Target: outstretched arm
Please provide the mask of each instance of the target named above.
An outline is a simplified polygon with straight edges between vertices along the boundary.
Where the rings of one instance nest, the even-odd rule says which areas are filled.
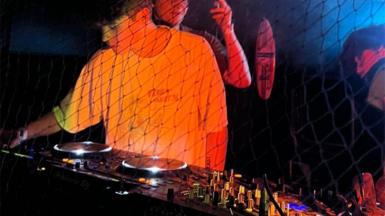
[[[227,54],[228,62],[228,67],[223,76],[225,82],[238,88],[245,88],[251,85],[251,78],[248,63],[246,57],[242,48],[235,34],[232,22],[231,23],[232,15],[232,11],[228,4],[227,4],[225,0],[216,0],[217,6],[219,6],[209,10],[213,18],[219,26],[223,34],[226,45]]]
[[[55,107],[52,111],[46,114],[42,117],[30,123],[24,128],[22,128],[14,132],[14,137],[10,143],[8,144],[11,149],[19,145],[24,141],[35,138],[43,136],[47,136],[58,132],[62,129],[59,124],[57,120],[56,114],[61,113],[63,108],[67,108],[69,101],[72,96],[72,89],[60,103],[60,105]]]
[[[47,136],[55,133],[60,131],[61,129],[56,120],[55,116],[53,112],[50,112],[45,115],[37,120],[28,124],[25,129],[20,129],[16,132],[16,136],[9,144],[9,148],[13,148],[19,145],[24,141],[34,138],[42,136]]]

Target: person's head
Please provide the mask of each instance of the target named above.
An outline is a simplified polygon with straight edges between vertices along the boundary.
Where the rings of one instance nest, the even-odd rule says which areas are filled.
[[[187,12],[188,8],[188,0],[155,0],[155,11],[157,18],[171,27],[179,27],[179,26],[182,22]]]
[[[385,44],[385,25],[380,25],[378,26],[373,26],[355,31],[348,38],[344,44],[342,52],[340,58],[343,69],[347,72],[354,72],[363,77],[371,68],[379,60],[385,57],[383,56]]]
[[[117,22],[122,19],[122,17],[126,16],[132,19],[134,19],[138,13],[142,11],[143,10],[147,10],[151,13],[153,6],[152,1],[150,0],[117,0],[111,5],[107,6],[105,6],[109,8],[107,10],[103,12],[102,18],[103,19],[99,22],[104,25],[117,25]]]
[[[129,39],[136,30],[133,28],[143,28],[143,24],[147,22],[151,22],[152,2],[149,0],[120,0],[111,7],[110,14],[107,15],[99,25],[102,30],[102,40],[108,44],[112,48],[116,48],[118,45],[120,43],[126,39]]]

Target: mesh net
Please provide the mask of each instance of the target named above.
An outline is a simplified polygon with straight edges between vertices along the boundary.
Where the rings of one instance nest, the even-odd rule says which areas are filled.
[[[385,23],[385,2],[381,0],[351,0],[257,1],[249,0],[228,2],[233,11],[235,31],[248,59],[253,80],[250,87],[241,90],[225,84],[225,93],[215,75],[209,76],[207,70],[219,71],[223,64],[210,68],[212,53],[201,47],[208,45],[200,40],[189,39],[189,35],[174,36],[168,51],[178,54],[164,55],[160,65],[156,57],[149,61],[127,55],[121,58],[111,55],[100,54],[100,49],[107,50],[102,41],[102,31],[92,24],[106,19],[117,5],[107,1],[61,1],[54,3],[47,1],[1,1],[0,24],[0,105],[0,128],[19,128],[53,110],[73,88],[77,91],[71,103],[83,103],[85,114],[74,108],[70,114],[77,113],[75,135],[64,131],[28,141],[33,145],[48,146],[56,143],[77,140],[109,141],[112,146],[123,140],[133,139],[136,143],[147,142],[156,143],[164,137],[168,137],[163,145],[153,145],[150,151],[162,154],[174,149],[173,143],[184,142],[189,139],[202,139],[202,134],[195,131],[207,129],[200,124],[210,127],[211,132],[218,132],[225,123],[223,112],[227,109],[228,137],[226,168],[232,168],[249,176],[260,176],[265,172],[273,181],[283,176],[287,181],[304,185],[310,190],[321,188],[346,193],[352,193],[352,178],[363,172],[372,173],[375,180],[382,176],[384,131],[383,111],[368,102],[368,95],[375,80],[381,84],[381,76],[376,76],[382,65],[381,60],[371,66],[367,76],[360,76],[356,71],[356,60],[366,48],[377,50],[385,41],[381,37],[381,27],[373,32],[359,32],[351,39],[352,49],[344,53],[351,56],[344,62],[339,61],[345,42],[354,31]],[[271,22],[277,47],[277,66],[274,87],[270,99],[266,101],[260,99],[257,92],[254,61],[255,43],[259,24],[264,16]],[[194,29],[205,30],[215,36],[224,44],[224,37],[208,11],[213,5],[211,0],[191,0],[184,24]],[[143,134],[154,133],[150,138],[115,128],[139,120],[145,125]],[[178,147],[175,152],[165,154],[182,155],[193,147],[185,145]],[[162,129],[181,130],[180,134],[169,134]],[[130,73],[125,76],[121,71],[118,67],[129,68]],[[140,145],[138,153],[149,153]],[[87,124],[79,126],[81,116]],[[221,97],[226,97],[226,107],[222,104]],[[203,158],[188,158],[191,163]],[[187,101],[178,101],[182,94]],[[196,85],[208,85],[203,90]],[[101,74],[106,67],[110,72]],[[139,77],[146,70],[147,76]],[[83,69],[88,61],[88,70]],[[134,100],[145,100],[139,104]],[[137,52],[144,52],[149,49],[142,49]],[[177,75],[181,70],[187,73]],[[160,103],[154,107],[154,100]],[[163,34],[156,38],[161,41]],[[228,56],[228,61],[232,61],[232,56]]]

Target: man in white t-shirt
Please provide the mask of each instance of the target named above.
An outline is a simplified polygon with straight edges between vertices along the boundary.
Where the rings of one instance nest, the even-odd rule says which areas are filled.
[[[61,129],[74,133],[78,132],[103,120],[106,132],[106,143],[114,148],[136,153],[184,161],[191,165],[218,170],[223,170],[225,161],[227,146],[227,115],[224,86],[214,55],[206,40],[196,35],[175,30],[164,27],[158,27],[151,20],[151,3],[147,0],[131,0],[126,3],[122,11],[123,15],[108,26],[115,35],[112,39],[110,48],[98,51],[84,67],[73,91],[60,105],[54,109],[54,120],[50,117],[45,117],[28,125],[22,132],[23,137],[12,144],[14,146],[27,139],[48,134]]]

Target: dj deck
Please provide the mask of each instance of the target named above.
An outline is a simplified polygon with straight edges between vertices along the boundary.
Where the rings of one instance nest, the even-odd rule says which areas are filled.
[[[179,161],[165,159],[154,157],[147,157],[113,150],[102,144],[84,142],[82,143],[68,143],[61,145],[57,145],[51,150],[23,152],[14,152],[7,150],[2,150],[0,155],[1,163],[1,195],[0,199],[1,215],[70,215],[74,214],[137,215],[258,215],[263,180],[259,179],[248,179],[232,171],[218,173],[191,166]],[[317,200],[313,200],[312,206],[306,206],[299,200],[298,196],[286,192],[280,191],[272,185],[275,199],[286,215],[335,215],[333,211]],[[278,210],[272,203],[268,204],[269,215],[279,215]]]

